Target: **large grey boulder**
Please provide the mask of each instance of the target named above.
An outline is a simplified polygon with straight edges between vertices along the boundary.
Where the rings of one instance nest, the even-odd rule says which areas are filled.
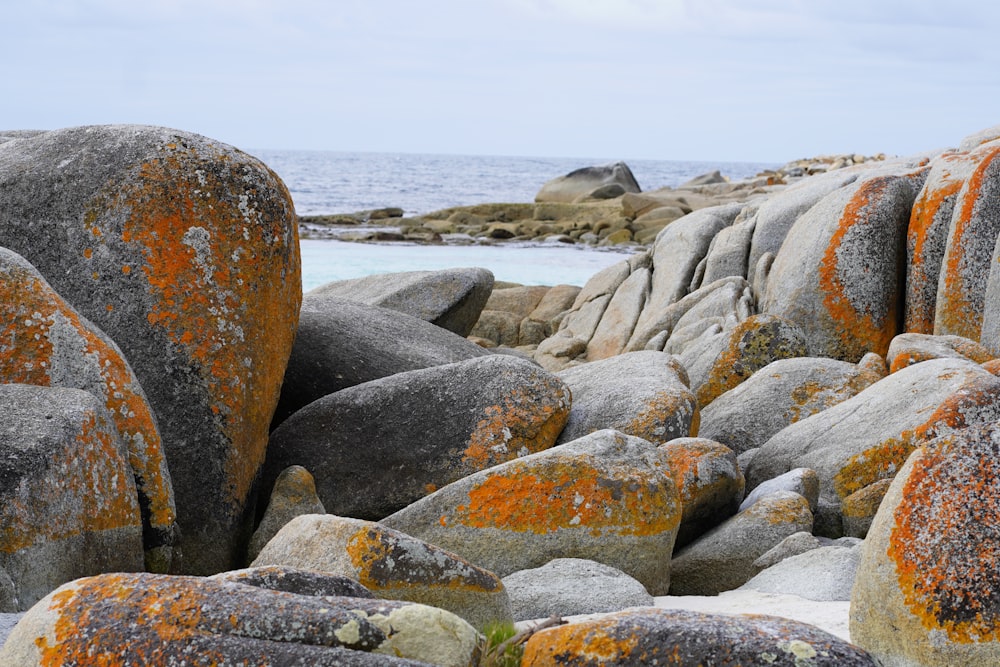
[[[551,447],[566,423],[570,408],[571,394],[561,380],[531,362],[506,355],[487,355],[452,364],[400,373],[331,393],[303,408],[279,426],[272,435],[262,473],[262,490],[268,492],[280,472],[291,465],[302,465],[314,475],[319,498],[329,513],[375,520],[400,509],[440,487],[485,468]]]
[[[463,337],[470,333],[491,294],[495,276],[485,268],[456,268],[434,271],[418,271],[381,274],[356,279],[331,282],[310,290],[303,297],[304,304],[327,297],[337,297],[402,312],[449,330]]]
[[[546,182],[535,196],[535,202],[572,202],[586,197],[599,188],[617,183],[621,188],[621,194],[641,192],[640,187],[627,164],[621,161],[598,166],[592,166],[581,168]]]
[[[24,256],[65,300],[118,344],[139,380],[158,421],[174,492],[186,572],[207,573],[238,565],[252,520],[254,482],[264,457],[270,422],[294,336],[301,297],[300,258],[293,201],[281,180],[260,161],[229,146],[198,135],[165,128],[111,124],[58,130],[0,144],[0,244]]]
[[[788,594],[819,601],[850,600],[860,556],[860,546],[851,547],[839,546],[823,546],[783,559],[778,563],[760,572],[740,587],[740,590],[753,590],[766,593]]]
[[[568,386],[573,398],[568,421],[557,442],[565,443],[601,429],[610,428],[658,444],[680,437],[688,436],[697,425],[698,414],[695,396],[687,386],[685,370],[672,355],[654,351],[643,351],[623,354],[560,371],[555,374]]]
[[[513,572],[502,579],[510,599],[515,621],[619,611],[628,607],[653,606],[654,599],[640,582],[617,569],[594,561],[574,558],[557,558],[540,567]]]
[[[327,296],[306,301],[300,315],[298,329],[285,374],[280,397],[271,426],[276,427],[302,407],[329,394],[348,387],[403,372],[456,362],[488,355],[484,349],[454,333],[418,318],[390,309],[360,303],[339,297]]]
[[[622,570],[639,581],[653,594],[665,594],[670,579],[669,560],[682,512],[675,484],[656,447],[644,440],[605,429],[554,448],[489,468],[453,483],[382,520],[383,524],[448,549],[502,577],[516,571],[537,567],[559,556],[592,559]]]
[[[0,522],[0,568],[13,589],[7,597],[14,597],[16,610],[25,610],[61,584],[79,577],[110,571],[138,571],[143,569],[142,525],[138,498],[127,451],[108,412],[99,399],[83,390],[25,385],[0,385]]]

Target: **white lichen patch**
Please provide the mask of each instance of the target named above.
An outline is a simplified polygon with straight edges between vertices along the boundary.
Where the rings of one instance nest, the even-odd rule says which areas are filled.
[[[342,642],[346,645],[354,645],[358,643],[361,637],[360,630],[360,624],[356,619],[352,619],[335,631],[334,634],[338,640]]]
[[[194,226],[189,228],[181,239],[182,243],[192,248],[195,254],[193,261],[202,273],[204,284],[212,284],[215,267],[212,261],[211,233],[203,227]]]
[[[451,612],[421,604],[408,604],[402,608],[391,610],[387,616],[374,616],[370,618],[389,637],[373,652],[401,657],[447,667],[464,667],[470,664],[475,653],[480,637],[479,633],[467,622]]]

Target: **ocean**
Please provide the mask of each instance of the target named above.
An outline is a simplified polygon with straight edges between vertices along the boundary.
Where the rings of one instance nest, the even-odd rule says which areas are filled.
[[[531,202],[544,182],[579,168],[615,162],[618,158],[564,158],[336,152],[322,151],[258,150],[250,152],[270,166],[288,187],[299,215],[348,213],[392,206],[401,208],[410,217],[450,207],[495,202]],[[304,291],[326,282],[386,272],[481,266],[492,270],[497,279],[524,284],[584,284],[589,277],[606,266],[620,261],[627,253],[568,246],[507,245],[499,246],[436,246],[348,243],[330,240],[302,242]],[[780,165],[768,163],[626,160],[643,191],[680,184],[700,174],[718,170],[735,181]]]

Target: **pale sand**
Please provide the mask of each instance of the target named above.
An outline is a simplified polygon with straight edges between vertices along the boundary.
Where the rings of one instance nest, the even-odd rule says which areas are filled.
[[[808,623],[849,642],[849,601],[813,601],[794,595],[763,593],[754,591],[734,590],[725,592],[717,596],[664,596],[655,598],[655,607],[667,609],[681,609],[709,613],[736,614],[759,614],[781,617]],[[605,613],[564,617],[571,622],[599,618]],[[526,628],[538,621],[524,621],[516,624],[518,629]]]

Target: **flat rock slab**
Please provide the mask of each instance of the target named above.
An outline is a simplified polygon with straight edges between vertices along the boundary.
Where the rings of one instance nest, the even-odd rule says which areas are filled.
[[[319,498],[329,513],[377,520],[460,478],[499,463],[551,447],[566,422],[570,407],[570,392],[558,378],[530,362],[510,356],[490,355],[455,363],[397,374],[345,389],[315,401],[292,416],[273,432],[262,476],[262,489],[268,491],[279,473],[290,465],[301,465],[313,473]]]
[[[356,279],[327,283],[304,294],[304,304],[329,296],[337,297],[399,311],[426,321],[465,337],[471,332],[492,291],[494,280],[492,272],[483,268],[458,268],[436,271],[416,271],[374,275]]]

